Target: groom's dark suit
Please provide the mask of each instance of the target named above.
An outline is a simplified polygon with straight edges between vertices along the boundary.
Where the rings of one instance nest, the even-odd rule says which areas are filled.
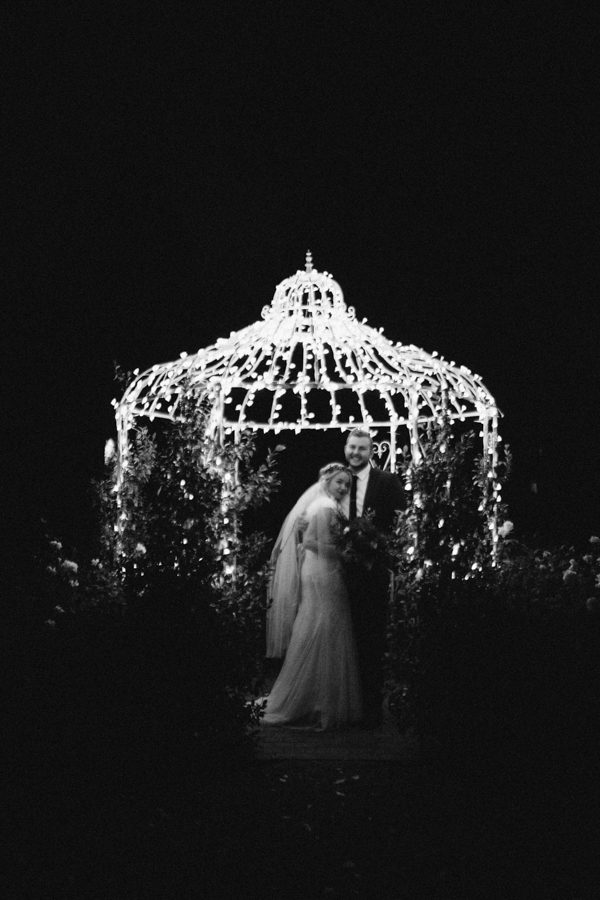
[[[357,565],[349,575],[348,583],[362,684],[365,723],[375,725],[380,723],[383,694],[383,662],[389,589],[389,573],[385,565],[375,564],[370,570]],[[397,475],[371,467],[362,510],[363,515],[370,510],[374,513],[374,523],[379,532],[388,533],[392,528],[396,511],[405,507],[404,490]]]
[[[363,507],[363,514],[370,509],[374,512],[374,521],[377,528],[384,533],[390,531],[393,525],[396,510],[403,509],[405,505],[404,492],[400,480],[396,474],[389,473],[377,468],[371,468],[368,481]]]

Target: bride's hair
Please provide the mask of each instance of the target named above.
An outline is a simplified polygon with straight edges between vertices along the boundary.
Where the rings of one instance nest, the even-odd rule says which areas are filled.
[[[349,468],[343,464],[338,462],[334,462],[324,465],[319,471],[319,479],[323,484],[327,485],[332,478],[337,474],[342,472],[347,474],[350,478],[352,474]]]

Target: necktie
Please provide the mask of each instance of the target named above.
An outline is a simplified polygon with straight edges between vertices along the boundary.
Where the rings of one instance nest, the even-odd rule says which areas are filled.
[[[356,518],[357,514],[357,488],[358,478],[356,475],[352,475],[352,483],[350,495],[349,518],[351,521]]]

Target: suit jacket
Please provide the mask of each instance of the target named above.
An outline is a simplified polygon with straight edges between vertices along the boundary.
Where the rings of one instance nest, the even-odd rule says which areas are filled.
[[[374,511],[374,524],[383,532],[390,531],[393,525],[396,511],[405,507],[404,489],[399,478],[396,474],[384,471],[377,468],[371,468],[363,505],[363,513],[370,509]]]

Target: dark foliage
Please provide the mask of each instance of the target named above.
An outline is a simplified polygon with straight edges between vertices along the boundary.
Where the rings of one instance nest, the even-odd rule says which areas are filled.
[[[245,840],[246,822],[244,811],[252,778],[253,745],[239,697],[228,690],[230,649],[222,644],[217,616],[208,604],[191,604],[178,586],[162,584],[139,605],[65,612],[52,628],[36,622],[24,624],[7,657],[10,704],[3,734],[8,753],[9,791],[6,806],[15,853],[16,882],[27,896],[88,896],[83,890],[103,890],[116,896],[152,896],[164,881],[168,892],[189,881],[225,877],[222,856],[235,840]],[[183,857],[173,870],[173,843]]]
[[[573,547],[532,550],[510,537],[514,524],[506,520],[500,494],[507,477],[509,459],[500,462],[493,479],[489,479],[473,449],[477,445],[471,432],[455,440],[445,422],[430,431],[428,452],[418,467],[407,460],[404,476],[411,481],[412,502],[399,518],[395,544],[395,590],[390,607],[388,661],[390,704],[402,727],[416,726],[426,752],[445,764],[498,770],[512,767],[556,771],[593,765],[595,752],[589,724],[600,712],[598,645],[600,626],[600,540],[591,538],[588,552],[577,553]],[[490,511],[494,506],[498,517],[498,541],[494,541]]]
[[[549,774],[578,773],[597,769],[596,742],[591,723],[598,720],[600,709],[600,667],[597,650],[600,637],[600,617],[589,612],[584,605],[538,606],[533,608],[526,596],[518,606],[504,603],[500,593],[480,583],[462,584],[446,590],[438,584],[425,587],[420,599],[421,619],[418,665],[414,673],[414,709],[425,752],[454,765],[473,769],[514,770]]]
[[[131,896],[178,895],[178,886],[220,884],[230,895],[239,894],[245,876],[231,861],[237,845],[249,846],[247,809],[253,791],[254,751],[252,729],[258,715],[250,695],[260,682],[264,637],[266,540],[242,527],[244,514],[266,501],[275,484],[274,455],[263,466],[253,464],[253,445],[248,437],[214,455],[215,446],[205,436],[205,411],[200,405],[166,435],[137,434],[122,492],[124,527],[116,529],[115,471],[111,467],[98,493],[100,532],[95,559],[79,559],[77,553],[51,537],[44,522],[31,549],[30,568],[7,598],[2,639],[8,674],[4,743],[8,751],[10,779],[7,809],[14,846],[15,896]],[[236,468],[240,478],[238,487],[226,476]]]
[[[104,528],[100,568],[107,572],[109,582],[122,584],[124,602],[142,600],[171,580],[193,603],[207,603],[219,617],[221,638],[229,648],[229,684],[232,690],[245,690],[260,681],[264,650],[268,541],[262,532],[248,529],[247,522],[270,498],[279,483],[275,468],[278,450],[268,451],[263,463],[256,462],[253,436],[243,433],[237,441],[220,442],[209,428],[210,407],[190,389],[179,401],[177,421],[160,435],[141,427],[135,432],[120,490],[116,492],[118,474],[115,466],[99,489]]]

